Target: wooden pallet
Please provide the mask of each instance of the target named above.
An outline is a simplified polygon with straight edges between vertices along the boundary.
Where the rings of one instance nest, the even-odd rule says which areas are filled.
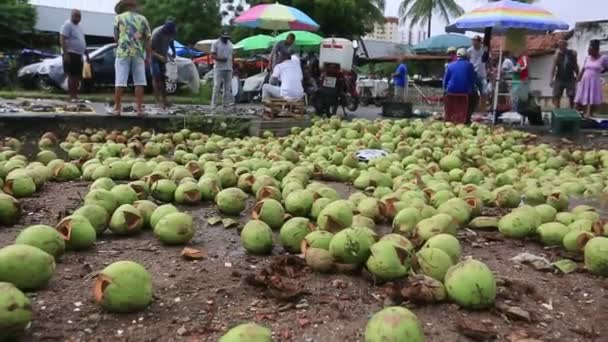
[[[286,117],[303,117],[306,113],[306,106],[304,100],[293,102],[277,99],[272,99],[264,102],[264,116],[269,118]]]

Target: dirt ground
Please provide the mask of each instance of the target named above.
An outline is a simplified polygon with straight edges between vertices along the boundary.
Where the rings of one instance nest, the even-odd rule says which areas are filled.
[[[519,341],[529,338],[545,341],[605,341],[608,336],[608,280],[580,271],[567,275],[537,270],[527,265],[514,264],[509,259],[524,251],[544,256],[551,261],[562,259],[561,249],[544,249],[534,242],[507,240],[492,232],[474,234],[466,229],[461,232],[463,256],[471,255],[488,264],[498,277],[499,291],[496,308],[482,311],[466,311],[451,303],[419,306],[402,302],[395,290],[401,284],[375,284],[366,274],[315,274],[306,269],[298,259],[286,257],[278,243],[270,257],[249,257],[240,245],[238,228],[225,229],[222,225],[209,226],[206,218],[217,215],[214,205],[181,208],[194,216],[197,232],[189,246],[204,250],[208,256],[204,260],[188,261],[180,257],[181,247],[161,246],[148,230],[130,238],[117,238],[106,232],[92,250],[84,252],[67,252],[57,265],[56,273],[46,288],[30,294],[35,312],[34,319],[23,340],[28,341],[216,341],[228,328],[241,323],[254,321],[272,328],[275,341],[361,341],[366,323],[370,316],[384,306],[402,304],[413,310],[422,323],[428,341]],[[153,275],[155,300],[145,311],[132,314],[109,314],[93,302],[92,290],[94,273],[109,264],[120,260],[132,260],[143,264]],[[21,229],[32,224],[53,224],[79,206],[87,190],[88,182],[49,183],[33,198],[24,199],[24,214],[20,224],[9,228],[0,228],[0,247],[11,244]],[[254,286],[251,275],[274,262],[281,263],[270,270],[282,272],[283,290]],[[345,185],[333,184],[346,197],[352,190]],[[243,215],[240,222],[246,222],[249,215]]]

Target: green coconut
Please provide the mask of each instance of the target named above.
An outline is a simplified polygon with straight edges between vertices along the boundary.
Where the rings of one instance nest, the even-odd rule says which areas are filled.
[[[83,216],[73,214],[75,215],[68,216],[61,220],[55,228],[63,237],[65,241],[67,251],[68,250],[83,250],[91,248],[94,244],[96,240],[97,233],[95,229],[87,218]]]
[[[111,264],[98,273],[94,287],[94,293],[95,301],[99,304],[106,310],[112,312],[135,312],[146,308],[153,300],[152,279],[148,271],[142,266],[132,261],[119,261]]]
[[[301,250],[301,246],[302,242],[305,238],[311,231],[313,229],[310,221],[308,218],[298,217],[294,217],[284,223],[280,230],[279,236],[281,245],[288,251],[291,253],[299,253]]]
[[[194,205],[201,201],[201,196],[200,189],[197,183],[190,182],[186,182],[177,186],[174,197],[176,202],[180,204]]]
[[[388,241],[398,246],[406,249],[409,253],[413,255],[415,251],[415,247],[413,243],[402,235],[393,233],[394,234],[388,234],[383,236],[380,240],[381,241]]]
[[[172,180],[166,179],[160,179],[154,183],[151,187],[151,196],[158,200],[165,203],[169,203],[173,202],[174,198],[175,190],[176,192],[177,187],[176,183]]]
[[[319,229],[328,231],[334,233],[346,228],[351,227],[353,218],[353,209],[347,200],[339,200],[331,203],[321,211],[317,220]]]
[[[2,334],[1,340],[10,340],[15,339],[24,332],[24,331],[30,323],[33,316],[31,302],[27,296],[11,283],[5,282],[0,282],[0,330]]]
[[[518,207],[521,201],[521,194],[515,189],[511,185],[507,185],[497,189],[493,193],[495,199],[495,203],[497,207],[504,208],[514,208]]]
[[[199,180],[198,184],[201,195],[201,200],[206,201],[213,201],[217,195],[221,190],[221,188],[217,179],[211,177],[207,177],[203,176]]]
[[[0,282],[7,282],[12,284],[21,290],[29,291],[38,289],[46,285],[51,278],[55,270],[55,260],[53,256],[36,247],[24,244],[7,245],[6,247],[0,249]],[[3,292],[0,292],[0,296],[2,296]]]
[[[429,239],[434,236],[441,234],[449,234],[456,235],[458,226],[455,220],[450,215],[439,213],[427,219],[421,220],[415,227],[412,233],[412,241],[417,245],[422,245]]]
[[[407,249],[396,244],[391,241],[385,240],[374,243],[371,247],[371,254],[366,263],[366,267],[373,275],[379,279],[387,281],[403,277],[408,274],[411,261],[411,254]]]
[[[137,180],[129,183],[128,184],[129,187],[134,190],[137,195],[137,199],[139,200],[143,200],[147,199],[150,193],[150,189],[148,185],[145,181],[141,180]]]
[[[289,194],[285,200],[285,210],[294,216],[304,217],[308,217],[310,213],[314,200],[315,200],[313,192],[308,190],[295,190]]]
[[[240,236],[243,247],[251,254],[262,255],[270,253],[273,247],[273,243],[272,230],[265,222],[255,219],[248,222],[243,229]]]
[[[565,249],[570,252],[582,252],[587,242],[595,237],[592,233],[585,231],[570,230],[564,237],[562,243]]]
[[[21,206],[18,200],[11,196],[0,192],[0,225],[11,225],[17,222],[21,215]]]
[[[461,246],[457,238],[452,235],[448,234],[441,234],[431,237],[423,246],[423,248],[436,248],[441,250],[448,254],[454,264],[458,262],[460,258],[461,254]]]
[[[600,275],[608,278],[608,237],[596,237],[589,240],[586,244],[584,248],[584,257],[585,267],[592,273]]]
[[[355,227],[365,227],[370,229],[375,230],[376,226],[376,224],[373,219],[370,218],[359,214],[353,216],[352,226]]]
[[[498,228],[501,233],[508,237],[512,238],[521,239],[529,235],[534,232],[536,228],[531,218],[527,216],[525,212],[513,212],[506,215],[501,218],[498,224]]]
[[[374,314],[368,322],[365,329],[365,342],[386,342],[390,341],[417,342],[425,342],[424,332],[422,325],[414,313],[403,307],[388,307]]]
[[[51,255],[56,259],[65,253],[65,242],[62,235],[50,226],[42,225],[34,225],[26,228],[20,232],[15,241],[15,244],[23,244],[32,246],[38,248]]]
[[[542,204],[534,207],[534,208],[540,217],[542,223],[549,223],[554,221],[556,217],[557,213],[557,210],[553,207],[547,204]]]
[[[417,265],[418,269],[424,274],[437,280],[443,281],[448,268],[452,266],[453,264],[451,257],[441,249],[428,247],[430,248],[422,248],[416,255]]]
[[[184,244],[191,240],[194,235],[194,229],[193,220],[191,216],[185,213],[173,213],[165,216],[159,220],[154,229],[154,234],[157,239],[163,243],[169,245],[177,245]]]
[[[36,189],[36,185],[33,178],[25,172],[21,172],[16,175],[10,179],[7,178],[5,181],[2,190],[7,194],[19,198],[28,197],[35,193]]]
[[[332,239],[334,235],[326,231],[317,230],[310,233],[306,235],[301,244],[301,250],[304,255],[307,248],[316,248],[320,249],[329,250],[329,246]]]
[[[413,208],[406,208],[399,211],[395,217],[392,224],[393,232],[397,232],[403,234],[407,236],[411,236],[416,225],[422,220],[420,210]]]
[[[97,189],[89,192],[85,197],[84,204],[87,205],[98,205],[102,207],[110,214],[112,214],[118,206],[118,203],[113,193],[107,190]]]
[[[219,339],[219,342],[273,342],[272,333],[270,329],[269,329],[254,323],[248,323],[246,324],[242,324],[231,329]]]
[[[107,190],[109,191],[116,186],[116,184],[112,179],[103,177],[104,178],[99,178],[97,179],[91,184],[90,189],[93,190],[101,189],[102,190]]]
[[[485,263],[472,259],[468,259],[457,264],[449,268],[445,276],[444,282],[449,298],[462,307],[469,309],[480,309],[489,307],[493,305],[496,295],[496,281],[493,274]]]
[[[569,196],[565,193],[560,191],[556,191],[548,195],[547,200],[547,204],[551,205],[552,206],[559,212],[564,211],[568,208],[569,202]]]
[[[326,198],[319,198],[314,201],[310,211],[310,216],[311,218],[316,220],[323,209],[332,202],[333,202],[333,200]]]
[[[556,221],[568,226],[576,221],[576,215],[569,212],[559,212],[558,214],[557,212],[555,219]]]
[[[581,219],[575,221],[569,225],[568,226],[569,230],[579,231],[583,231],[592,232],[593,230],[594,224],[592,221],[585,219]]]
[[[277,201],[269,198],[270,199],[265,199],[257,203],[254,207],[252,211],[252,218],[255,220],[260,220],[266,223],[272,230],[280,229],[284,222],[285,214],[284,210],[281,204]]]
[[[255,177],[250,173],[244,173],[239,176],[237,183],[237,187],[244,191],[248,193],[252,193],[252,187],[255,181]]]
[[[105,208],[99,205],[95,204],[88,204],[81,207],[76,210],[73,214],[85,217],[91,224],[96,231],[98,237],[100,235],[107,229],[110,220],[110,216]]]
[[[282,196],[281,191],[276,187],[270,186],[266,186],[261,188],[256,192],[256,200],[259,201],[264,200],[262,199],[271,198],[280,201],[282,200]]]
[[[119,206],[127,204],[131,204],[138,200],[138,195],[136,191],[127,184],[120,184],[111,189],[111,191]]]
[[[158,207],[154,202],[146,200],[140,200],[133,203],[133,206],[138,209],[143,219],[144,223],[142,228],[147,229],[151,228],[151,217],[154,212]]]
[[[358,207],[357,205],[357,210],[359,214],[369,218],[376,222],[380,222],[384,220],[386,212],[386,207],[384,203],[375,198],[365,198],[359,202]]]
[[[331,270],[334,262],[333,258],[330,252],[326,249],[318,248],[311,247],[306,250],[304,254],[307,265],[314,271],[319,272],[327,272]]]
[[[124,204],[117,208],[113,214],[110,221],[109,228],[114,234],[121,235],[131,235],[135,234],[141,230],[144,224],[144,220],[140,211],[132,205],[128,204]]]
[[[545,223],[538,227],[536,231],[542,244],[546,246],[562,246],[564,237],[571,231],[566,225],[558,222],[551,222],[549,223]]]
[[[330,242],[329,251],[338,263],[355,265],[359,265],[366,261],[370,254],[371,245],[376,242],[355,229],[347,228],[335,234]]]
[[[61,182],[65,182],[77,179],[81,176],[81,172],[79,168],[75,165],[71,163],[64,163],[52,169],[52,178],[56,181]]]
[[[52,160],[57,159],[57,155],[55,152],[48,150],[43,150],[45,151],[40,151],[36,156],[36,160],[46,165]]]
[[[451,216],[457,221],[459,225],[463,225],[469,222],[472,212],[471,208],[463,199],[459,198],[453,198],[448,200],[442,204],[437,208],[437,212],[447,214]]]
[[[577,220],[584,219],[588,220],[594,223],[594,224],[600,221],[600,214],[594,211],[581,211],[583,212],[576,213],[575,216]]]
[[[124,180],[128,179],[130,174],[131,168],[131,164],[121,160],[113,162],[109,164],[110,172],[110,177],[115,180]]]
[[[138,180],[150,174],[154,171],[152,166],[145,162],[135,162],[132,166],[130,172],[129,178],[132,180]]]
[[[238,188],[229,188],[223,190],[218,193],[215,200],[219,210],[224,214],[229,215],[238,216],[245,209],[246,205],[247,194]]]
[[[151,214],[149,222],[150,228],[154,229],[159,221],[166,215],[179,212],[178,208],[170,204],[166,204],[164,205],[158,206]]]

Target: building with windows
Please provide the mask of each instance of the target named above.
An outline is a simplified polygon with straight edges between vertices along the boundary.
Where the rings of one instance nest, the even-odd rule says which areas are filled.
[[[384,24],[375,24],[373,31],[363,38],[369,40],[389,42],[400,44],[406,44],[413,45],[425,39],[426,39],[426,32],[419,30],[406,28],[399,24],[399,18],[395,17],[386,17]]]

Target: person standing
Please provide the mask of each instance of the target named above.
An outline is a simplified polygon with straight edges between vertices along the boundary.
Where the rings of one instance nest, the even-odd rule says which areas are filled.
[[[217,105],[222,88],[223,90],[223,106],[234,105],[234,99],[232,95],[233,60],[233,46],[230,40],[230,36],[228,30],[223,30],[221,37],[211,46],[211,54],[214,61],[214,84],[211,105],[212,109],[215,109]]]
[[[399,64],[396,71],[393,75],[394,87],[394,97],[395,101],[400,102],[407,102],[408,73],[407,67],[405,61],[405,60],[402,56],[399,60]]]
[[[467,51],[468,59],[473,65],[475,70],[476,76],[476,85],[478,89],[480,95],[480,99],[479,104],[481,110],[485,109],[486,96],[487,84],[487,71],[486,64],[483,60],[483,57],[486,52],[486,48],[482,46],[482,38],[479,36],[475,36],[472,40],[472,45]]]
[[[145,17],[137,12],[137,0],[121,0],[115,7],[116,14],[114,28],[114,36],[117,43],[115,66],[115,107],[113,111],[113,115],[120,115],[122,110],[122,100],[129,76],[131,74],[135,88],[136,110],[138,116],[144,116],[143,104],[144,88],[147,84],[145,66],[150,64],[151,52],[151,35],[149,23]]]
[[[467,58],[468,52],[463,47],[457,51],[457,60],[448,64],[446,68],[443,80],[443,87],[445,95],[446,117],[449,112],[448,107],[452,106],[452,99],[456,100],[457,105],[466,112],[466,123],[469,123],[474,107],[474,92],[477,81],[477,77],[474,66]],[[466,101],[462,102],[457,99],[466,96]],[[462,107],[466,104],[466,108]],[[450,95],[456,95],[455,97]]]
[[[589,118],[593,115],[598,106],[603,103],[603,97],[601,77],[601,73],[608,71],[608,56],[600,56],[600,40],[591,40],[588,51],[588,55],[585,60],[577,79],[578,83],[576,92],[575,101],[579,111],[584,111],[584,117]]]
[[[174,43],[177,30],[174,22],[169,20],[165,24],[156,28],[152,31],[151,44],[152,54],[150,70],[153,80],[153,84],[156,103],[166,109],[169,105],[167,101],[165,84],[166,78],[166,64],[169,58],[168,53],[170,48],[172,60],[176,58],[176,51]]]
[[[577,54],[574,50],[568,49],[568,44],[566,40],[560,40],[558,44],[558,49],[555,55],[551,75],[552,75],[551,84],[553,91],[553,103],[555,108],[560,108],[561,104],[561,99],[565,89],[569,102],[570,108],[574,108],[574,101],[576,93],[576,80],[580,71],[577,59]]]
[[[64,72],[68,78],[68,91],[71,102],[77,101],[78,97],[78,92],[83,73],[83,55],[88,60],[88,54],[86,51],[86,44],[84,32],[79,24],[81,21],[81,12],[74,8],[71,12],[71,17],[62,26],[60,30],[60,43],[63,53],[63,64]]]
[[[527,49],[522,49],[522,50],[513,69],[512,79],[513,78],[511,93],[512,91],[512,101],[515,111],[521,102],[527,102],[529,95],[529,62],[530,62],[528,54]]]
[[[275,44],[273,48],[270,57],[271,67],[273,70],[275,66],[281,63],[286,60],[290,59],[292,55],[290,49],[295,42],[296,38],[293,33],[289,33],[284,41],[280,41]]]

